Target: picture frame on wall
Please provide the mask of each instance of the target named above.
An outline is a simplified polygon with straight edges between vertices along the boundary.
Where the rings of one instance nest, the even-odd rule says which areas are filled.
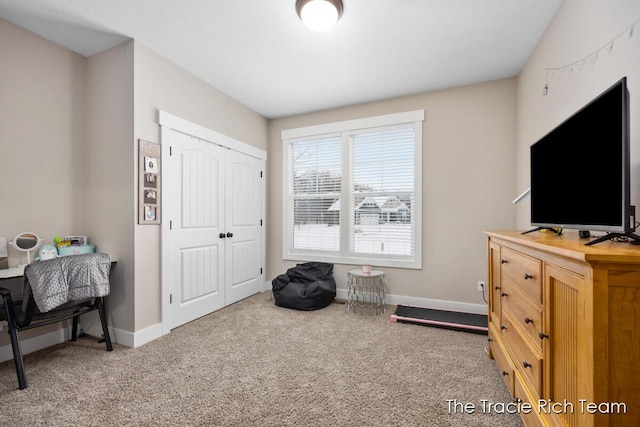
[[[138,223],[144,225],[161,224],[161,149],[160,144],[140,139],[138,139],[139,149],[138,155],[139,161],[139,181],[138,198],[139,202],[138,211]]]
[[[154,173],[145,173],[144,176],[144,188],[156,188],[157,184],[156,183],[156,174]]]
[[[145,188],[144,191],[144,203],[147,204],[151,204],[155,205],[157,200],[157,193],[155,189],[149,189]]]
[[[151,206],[145,205],[144,207],[144,211],[145,221],[154,221],[156,218],[156,208],[155,206]]]
[[[144,161],[144,167],[145,172],[152,174],[157,174],[158,172],[158,162],[157,158],[145,156]]]

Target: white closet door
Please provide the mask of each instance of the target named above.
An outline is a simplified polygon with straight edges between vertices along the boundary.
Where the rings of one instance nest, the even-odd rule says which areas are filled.
[[[261,291],[264,283],[264,236],[262,223],[264,212],[264,183],[262,175],[267,152],[168,113],[159,111],[159,123],[162,128],[163,198],[162,249],[162,329],[164,334],[177,327]]]
[[[170,214],[171,228],[163,243],[168,245],[168,259],[172,292],[171,328],[176,327],[221,308],[225,305],[225,287],[224,266],[225,238],[221,238],[221,233],[226,233],[223,203],[225,175],[224,156],[226,150],[216,145],[180,133],[172,132],[172,154],[165,162],[165,171],[170,174],[164,183],[171,185],[165,190],[174,192],[165,202],[174,202],[165,208]]]
[[[226,150],[225,155],[226,172],[225,177],[225,206],[226,256],[225,268],[226,276],[226,296],[225,300],[227,305],[254,294],[260,291],[262,274],[261,269],[262,249],[261,210],[262,202],[261,163],[259,159],[231,150]]]

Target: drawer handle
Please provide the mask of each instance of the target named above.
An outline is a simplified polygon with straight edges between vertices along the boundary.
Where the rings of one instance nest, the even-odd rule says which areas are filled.
[[[505,264],[509,262],[505,259],[501,259],[501,264]]]
[[[494,288],[495,290],[499,290],[500,288],[501,287],[496,285]]]
[[[488,338],[488,342],[490,343],[494,341],[493,340],[492,338]]]
[[[504,297],[508,296],[508,294],[504,292],[503,293],[502,291],[501,296]]]
[[[501,330],[505,330],[508,328],[506,326],[502,325],[501,326]]]
[[[546,334],[542,333],[544,332],[539,332],[539,335],[540,339],[544,339],[547,338],[548,340],[549,336],[550,335]]]
[[[502,375],[505,376],[509,376],[509,373],[506,371],[502,371]]]
[[[528,280],[533,278],[533,276],[527,273],[524,274],[524,279],[527,280]]]
[[[532,323],[534,322],[533,319],[526,317],[524,320],[526,324]]]
[[[523,367],[526,368],[531,368],[532,366],[531,364],[526,361],[523,361]]]

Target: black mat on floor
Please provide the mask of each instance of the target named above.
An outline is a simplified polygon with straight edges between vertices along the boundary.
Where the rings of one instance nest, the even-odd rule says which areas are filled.
[[[488,320],[487,315],[441,310],[423,308],[410,306],[398,305],[395,313],[391,316],[391,320],[395,322],[406,323],[450,329],[454,330],[486,335],[488,332]]]

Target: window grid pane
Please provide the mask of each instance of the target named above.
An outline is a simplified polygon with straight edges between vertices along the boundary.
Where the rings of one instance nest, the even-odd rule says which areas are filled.
[[[415,137],[413,127],[385,130],[352,135],[350,143],[352,180],[350,202],[352,208],[350,246],[351,255],[360,256],[366,255],[377,256],[412,257],[415,253],[415,225],[414,221],[415,193]]]
[[[342,161],[341,154],[341,136],[332,136],[303,141],[293,142],[290,146],[291,181],[289,222],[290,228],[290,249],[295,250],[312,250],[338,252],[340,248],[340,208],[341,174]]]

